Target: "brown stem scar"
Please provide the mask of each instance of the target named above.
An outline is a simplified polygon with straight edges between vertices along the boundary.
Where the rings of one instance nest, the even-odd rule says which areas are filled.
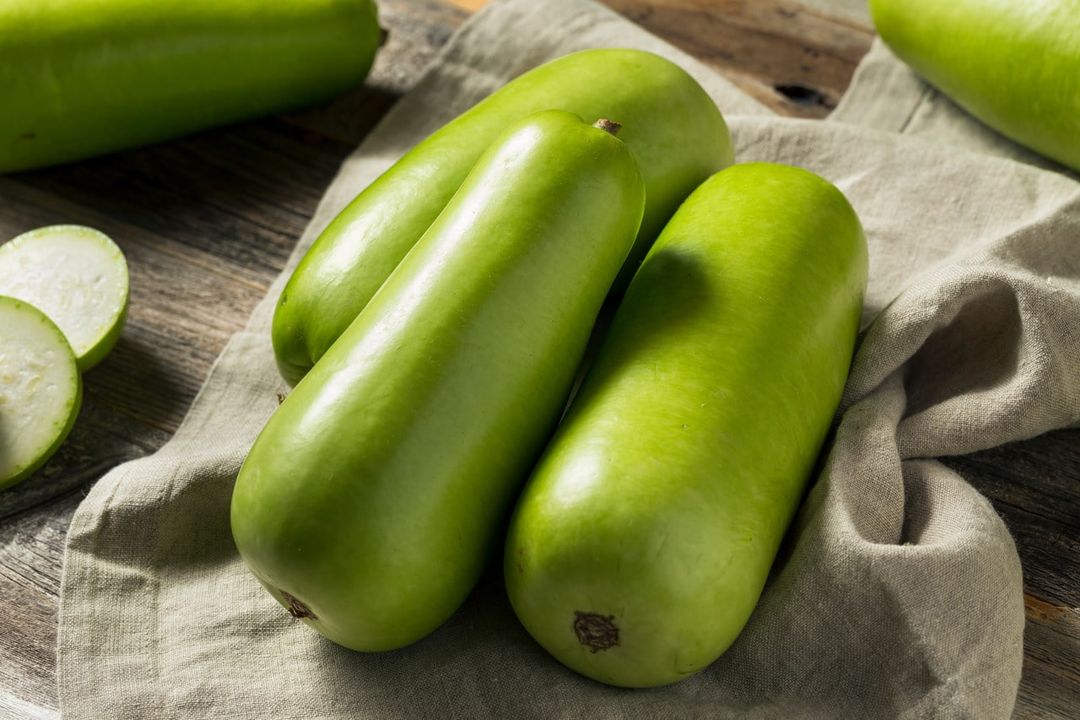
[[[612,120],[604,118],[599,118],[593,125],[598,128],[605,131],[614,136],[616,136],[621,128],[621,124]]]
[[[575,611],[575,617],[572,627],[579,642],[587,647],[594,653],[619,645],[619,629],[614,622],[614,615],[605,616],[597,613]]]
[[[292,595],[284,591],[279,591],[282,597],[286,601],[289,613],[295,618],[300,619],[309,618],[314,620],[318,617],[302,602]]]

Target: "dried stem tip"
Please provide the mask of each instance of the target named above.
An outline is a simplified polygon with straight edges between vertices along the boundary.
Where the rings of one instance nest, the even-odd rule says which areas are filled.
[[[607,132],[616,137],[622,126],[620,123],[604,118],[600,118],[592,125]]]

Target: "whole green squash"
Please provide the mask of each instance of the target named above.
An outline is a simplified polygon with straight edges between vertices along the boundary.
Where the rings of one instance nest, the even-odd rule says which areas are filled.
[[[632,282],[579,393],[518,502],[505,549],[504,574],[511,604],[528,632],[559,661],[590,678],[620,686],[641,687],[673,683],[705,668],[733,642],[752,613],[786,529],[798,506],[840,400],[856,340],[867,273],[867,250],[858,218],[842,194],[831,184],[807,171],[779,164],[736,165],[712,177],[690,196],[668,224]]]
[[[271,417],[239,472],[232,501],[232,530],[237,547],[254,574],[279,601],[331,640],[359,651],[389,650],[421,639],[448,618],[472,589],[489,557],[496,556],[507,511],[563,409],[598,311],[635,238],[644,207],[644,184],[629,152],[619,139],[562,111],[545,111],[513,125],[483,155],[449,203],[363,311]]]
[[[901,59],[978,119],[1017,142],[1074,169],[1080,171],[1080,0],[869,0],[873,20],[883,40]]]
[[[509,125],[534,111],[562,109],[585,118],[611,117],[625,125],[620,135],[642,170],[647,192],[645,214],[637,243],[622,277],[627,281],[646,250],[675,208],[700,182],[732,161],[730,137],[720,112],[704,90],[680,67],[654,54],[625,48],[580,51],[549,62],[519,77],[421,142],[354,199],[321,234],[294,272],[279,299],[273,322],[273,345],[284,379],[294,384],[320,358],[359,313],[447,203],[482,152]]]
[[[290,109],[326,99],[361,81],[369,70],[381,38],[373,0],[27,0],[3,0],[0,9],[0,172],[10,172],[77,160],[130,147],[141,146],[205,128]]]

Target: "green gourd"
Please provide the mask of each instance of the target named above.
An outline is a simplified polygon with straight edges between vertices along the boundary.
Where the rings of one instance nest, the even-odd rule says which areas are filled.
[[[532,112],[558,108],[585,118],[610,117],[624,124],[620,136],[640,166],[646,187],[646,206],[639,237],[619,284],[625,285],[651,242],[678,205],[700,182],[732,161],[731,141],[721,114],[704,90],[680,67],[652,53],[628,49],[603,49],[577,52],[549,62],[517,78],[424,140],[356,197],[322,233],[297,267],[280,297],[273,321],[273,345],[283,378],[294,384],[321,357],[363,308],[451,198],[481,153],[509,125]]]
[[[856,338],[867,271],[867,250],[858,218],[842,194],[831,184],[807,171],[779,164],[736,165],[715,175],[693,193],[669,222],[632,282],[579,393],[519,499],[505,547],[504,577],[513,609],[531,635],[559,661],[590,678],[618,686],[643,687],[673,683],[705,668],[734,641],[754,608],[787,527],[798,506],[841,397]]]
[[[1017,142],[1076,170],[1080,170],[1080,0],[869,0],[874,23],[883,40],[904,62],[977,118]]]
[[[287,110],[327,99],[362,80],[369,70],[381,38],[374,0],[31,0],[4,0],[0,5],[0,173],[68,162],[155,142],[217,125]]]
[[[563,409],[597,314],[634,241],[644,208],[644,187],[634,159],[619,139],[569,113],[547,110],[513,124],[483,155],[443,211],[362,312],[271,417],[252,448],[237,478],[230,514],[236,546],[255,575],[282,604],[332,641],[360,651],[389,650],[421,639],[448,618],[467,596],[489,558],[497,555],[506,513]]]

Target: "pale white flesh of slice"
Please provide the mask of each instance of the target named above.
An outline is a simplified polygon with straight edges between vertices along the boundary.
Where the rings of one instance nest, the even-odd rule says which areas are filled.
[[[73,353],[64,335],[45,314],[21,300],[0,296],[0,490],[24,479],[45,462],[63,442],[75,420],[81,401],[81,376]]]
[[[127,263],[119,247],[107,236],[91,228],[72,225],[57,225],[30,231],[0,246],[0,294],[25,301],[44,312],[63,332],[76,356],[80,370],[85,371],[105,357],[118,339],[127,308],[129,285]]]

